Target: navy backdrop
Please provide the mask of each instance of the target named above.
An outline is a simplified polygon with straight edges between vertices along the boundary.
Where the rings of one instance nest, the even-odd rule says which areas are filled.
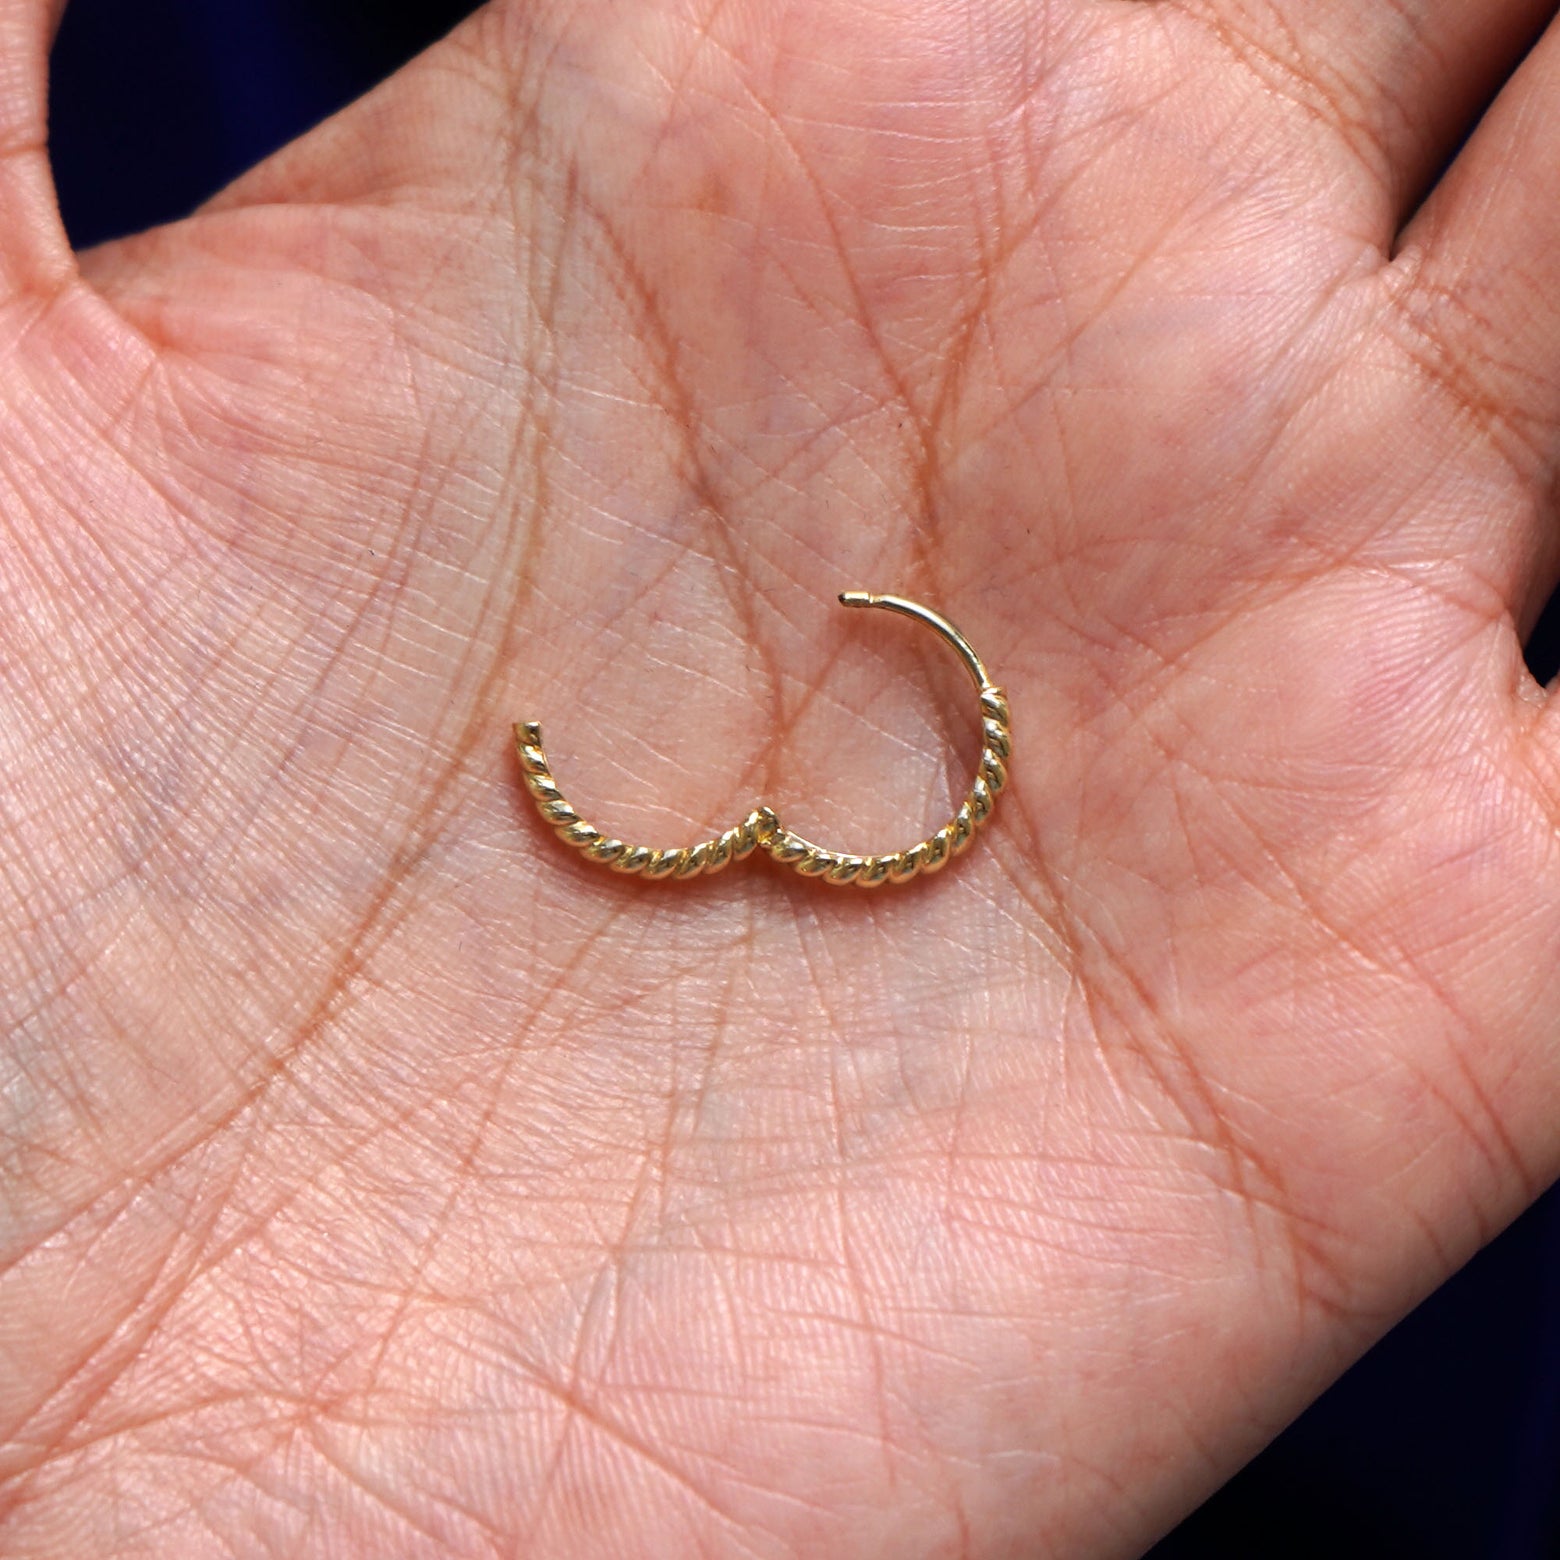
[[[1560,1560],[1560,1201],[1553,1193],[1393,1333],[1252,1465],[1154,1551],[1154,1560],[1353,1560]],[[55,49],[51,139],[62,208],[73,239],[82,246],[180,215],[250,164],[367,88],[473,8],[460,0],[71,0]],[[1534,637],[1529,660],[1546,681],[1560,662],[1560,637],[1552,610]]]

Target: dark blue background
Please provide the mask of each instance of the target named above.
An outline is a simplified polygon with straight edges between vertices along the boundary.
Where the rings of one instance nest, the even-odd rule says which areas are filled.
[[[1560,1202],[1553,1193],[1384,1341],[1259,1459],[1153,1552],[1156,1560],[1364,1560],[1560,1560]],[[62,207],[72,236],[80,246],[183,214],[239,171],[362,91],[454,24],[472,6],[452,0],[72,0],[56,46],[51,138]],[[1535,636],[1529,658],[1546,681],[1560,661],[1560,637],[1551,614]]]

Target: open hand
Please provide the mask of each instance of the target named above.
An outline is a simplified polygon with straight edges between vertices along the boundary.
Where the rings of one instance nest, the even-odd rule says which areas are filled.
[[[0,2],[0,1548],[22,1557],[1103,1557],[1137,1553],[1560,1170],[1560,729],[1519,648],[1559,566],[1552,509],[1560,386],[1560,35],[1517,63],[1554,8],[1537,0],[642,0],[497,3],[374,95],[178,226],[75,258],[54,219],[44,146],[45,0]],[[541,719],[560,779],[586,815],[632,840],[687,844],[768,803],[797,831],[849,850],[894,850],[942,823],[974,764],[975,702],[958,666],[922,629],[833,605],[848,586],[915,595],[963,627],[1013,701],[1012,786],[977,848],[936,878],[870,893],[813,885],[763,863],[679,886],[618,879],[561,848],[521,789],[509,723]]]

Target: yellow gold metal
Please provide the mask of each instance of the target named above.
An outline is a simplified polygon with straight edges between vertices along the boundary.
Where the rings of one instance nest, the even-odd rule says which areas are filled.
[[[866,856],[841,853],[815,845],[785,828],[771,807],[755,807],[742,822],[699,844],[678,849],[660,849],[630,844],[607,835],[584,820],[562,794],[550,770],[538,722],[521,722],[513,728],[524,781],[542,816],[565,843],[617,873],[639,875],[651,880],[684,879],[715,873],[761,849],[777,862],[807,877],[833,884],[871,888],[935,872],[967,850],[993,811],[998,796],[1006,785],[1012,748],[1010,711],[1005,693],[991,678],[967,639],[945,617],[918,603],[898,596],[849,591],[838,598],[847,607],[875,607],[906,615],[932,628],[959,654],[979,692],[984,743],[973,784],[953,818],[932,835],[900,853]]]
[[[543,747],[540,724],[533,722],[518,723],[514,729],[524,782],[541,814],[565,843],[577,849],[589,860],[607,866],[614,872],[657,880],[669,878],[682,879],[717,873],[734,861],[746,859],[760,843],[760,833],[772,827],[767,809],[754,809],[742,823],[696,845],[678,849],[659,849],[625,842],[609,836],[584,820],[564,797],[553,776]]]

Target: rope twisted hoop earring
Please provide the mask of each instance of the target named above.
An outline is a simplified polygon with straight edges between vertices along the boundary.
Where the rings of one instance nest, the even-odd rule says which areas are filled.
[[[544,820],[552,826],[563,841],[581,852],[587,859],[626,875],[639,875],[651,880],[680,879],[713,874],[751,855],[772,825],[767,809],[756,809],[741,823],[708,840],[684,848],[664,849],[632,844],[610,836],[583,819],[564,796],[552,774],[543,746],[540,725],[532,721],[515,725],[515,738],[525,784]]]
[[[832,884],[871,887],[908,881],[924,873],[933,873],[969,848],[979,828],[990,818],[997,797],[1007,784],[1007,765],[1011,755],[1011,724],[1007,697],[993,681],[967,639],[945,617],[918,603],[899,596],[853,591],[840,594],[843,606],[880,608],[908,616],[932,628],[957,651],[980,695],[983,743],[975,779],[954,817],[932,835],[905,850],[889,855],[857,855],[832,851],[809,842],[780,825],[778,819],[760,842],[776,861],[800,873]]]
[[[888,855],[856,855],[833,851],[812,843],[786,829],[769,806],[756,807],[740,823],[696,845],[666,850],[626,843],[588,824],[565,798],[551,771],[538,722],[518,723],[513,730],[525,784],[543,818],[566,844],[612,871],[656,880],[689,878],[716,873],[760,850],[802,875],[832,884],[867,888],[903,882],[938,870],[970,847],[979,829],[988,821],[1007,780],[1012,747],[1009,705],[1004,691],[994,683],[966,638],[945,617],[918,603],[899,596],[850,591],[838,598],[847,607],[875,607],[906,615],[932,628],[958,653],[979,692],[983,741],[975,779],[954,817],[932,835],[905,850]]]

